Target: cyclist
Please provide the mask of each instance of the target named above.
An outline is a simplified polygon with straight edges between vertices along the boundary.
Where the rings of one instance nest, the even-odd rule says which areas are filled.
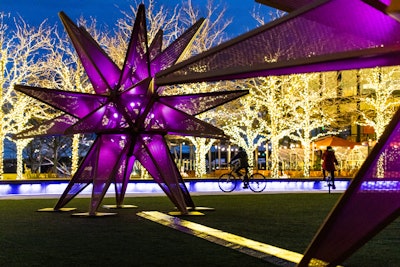
[[[247,154],[242,147],[239,147],[239,152],[234,156],[230,162],[230,164],[234,166],[235,167],[234,171],[240,178],[241,174],[240,171],[241,169],[245,169],[244,182],[244,187],[242,188],[248,188],[248,184],[249,178],[248,180],[248,175],[249,169],[248,171],[249,166],[248,161],[248,156]]]

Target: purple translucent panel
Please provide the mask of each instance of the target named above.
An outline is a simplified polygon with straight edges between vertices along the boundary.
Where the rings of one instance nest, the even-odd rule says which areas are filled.
[[[150,83],[152,80],[150,77],[137,84],[132,88],[120,94],[120,96],[116,100],[117,107],[118,105],[124,113],[132,123],[135,123],[137,119],[145,110],[148,103],[150,99],[150,95],[152,92],[150,85]]]
[[[126,192],[127,187],[133,167],[135,161],[135,157],[133,156],[129,156],[129,154],[125,153],[121,158],[121,162],[117,165],[118,169],[114,176],[115,182],[114,180],[115,185],[116,199],[117,206],[121,206],[123,204],[123,200]]]
[[[147,48],[147,36],[146,25],[145,10],[144,5],[140,4],[138,9],[129,45],[120,81],[120,84],[122,89],[131,87],[134,84],[144,79],[149,77],[148,59]]]
[[[181,176],[173,160],[168,147],[162,135],[140,135],[140,139],[136,145],[135,156],[137,153],[138,159],[140,162],[149,172],[176,206],[180,211],[185,211],[187,206],[187,198],[183,194],[188,194],[188,190],[182,191],[182,187],[185,187],[184,184],[179,184],[182,180]]]
[[[184,95],[178,95],[166,96],[160,97],[159,101],[175,109],[177,109],[193,116],[209,110],[225,103],[231,101],[244,95],[248,94],[248,90],[238,90],[240,91],[222,92],[213,92],[200,94]]]
[[[70,38],[77,52],[96,93],[103,94],[108,92],[116,87],[118,83],[121,71],[117,66],[105,53],[101,48],[83,28],[79,28],[61,11],[59,15]]]
[[[362,50],[354,52],[345,53],[331,57],[327,56],[315,57],[307,61],[292,62],[283,67],[279,66],[279,63],[271,65],[271,68],[255,67],[254,70],[246,73],[232,75],[236,78],[242,77],[247,78],[251,76],[255,77],[273,75],[286,75],[296,73],[304,73],[355,69],[376,67],[377,66],[389,66],[398,65],[400,61],[400,48],[387,49],[373,48],[371,49]]]
[[[315,238],[306,252],[300,266],[307,266],[311,259],[315,258],[330,263],[334,266],[342,261],[400,215],[400,109],[395,115],[379,141],[361,167],[350,186],[345,193]]]
[[[96,110],[80,121],[74,125],[67,129],[66,134],[85,133],[93,132],[97,133],[114,131],[128,128],[128,125],[123,115],[116,107],[113,103],[108,103],[108,104]]]
[[[400,52],[400,24],[396,21],[382,12],[361,1],[353,0],[335,0],[333,1],[318,1],[304,9],[297,10],[279,19],[218,46],[159,73],[156,80],[157,85],[162,85],[174,83],[213,80],[253,77],[265,75],[269,73],[264,71],[278,70],[296,66],[299,68],[292,68],[292,73],[303,70],[300,66],[322,61],[337,61],[336,65],[330,65],[331,69],[349,68],[344,64],[339,64],[344,56],[346,61],[354,56],[378,55],[390,50]],[[381,65],[394,64],[384,60],[380,61],[372,60]],[[314,67],[313,71],[325,70],[324,65],[320,65],[321,69]],[[363,58],[363,64],[367,63],[369,59]],[[367,49],[366,53],[361,51]]]
[[[104,196],[108,189],[113,177],[118,176],[118,171],[120,170],[120,166],[118,166],[118,163],[121,163],[121,159],[126,151],[130,146],[130,138],[125,135],[112,134],[108,135],[102,135],[98,137],[101,143],[98,150],[96,157],[97,162],[93,184],[93,188],[90,208],[89,213],[94,213],[97,209]]]
[[[108,135],[101,135],[97,138],[88,154],[73,177],[56,206],[55,209],[62,207],[68,202],[90,183],[93,183],[92,195],[89,213],[95,213],[99,205],[110,185],[113,176],[118,170],[117,162],[119,164],[122,156],[130,146],[130,139],[127,135],[112,134]]]
[[[204,19],[198,21],[191,27],[186,31],[172,43],[161,53],[153,60],[151,62],[150,67],[151,71],[151,75],[154,76],[158,72],[167,68],[173,65],[183,54],[185,50],[191,44],[193,39],[196,35],[202,25],[203,25]]]
[[[152,109],[148,115],[145,121],[144,127],[146,128],[146,131],[155,131],[166,132],[170,134],[179,135],[188,135],[201,137],[216,138],[226,138],[226,137],[222,130],[183,112],[172,108],[161,103],[155,103]]]
[[[159,30],[153,40],[149,47],[149,57],[151,62],[156,56],[157,56],[161,53],[162,47],[163,35],[163,31],[161,30]]]
[[[158,184],[165,194],[170,198],[172,202],[176,205],[176,200],[175,198],[168,189],[168,188],[163,179],[161,174],[158,170],[153,157],[151,156],[144,146],[140,146],[141,142],[137,142],[139,143],[135,146],[137,156],[137,160],[142,164],[152,177]]]
[[[78,119],[70,115],[62,115],[58,117],[48,121],[40,123],[40,125],[34,127],[16,134],[15,138],[29,138],[41,136],[56,135],[60,135],[65,134],[66,129],[68,128],[77,122],[78,122]]]
[[[145,95],[150,98],[150,94],[153,93],[152,84],[152,79],[153,78],[149,77],[145,79],[144,79],[130,88],[126,88],[121,94],[120,92],[121,98],[128,97],[130,97],[126,95]]]
[[[297,9],[315,1],[316,0],[256,0],[257,2],[276,8],[285,11],[289,12]]]
[[[60,198],[56,205],[54,209],[58,209],[63,207],[79,193],[87,186],[91,183],[95,177],[96,172],[95,171],[97,164],[97,155],[101,144],[101,140],[98,136],[92,145],[92,146],[82,162],[79,167],[77,171],[71,179],[67,187]]]
[[[98,108],[107,101],[107,97],[97,95],[74,92],[59,90],[26,86],[20,85],[16,85],[15,89],[41,101],[48,104],[53,107],[75,116],[79,118],[83,118],[94,110]]]
[[[380,2],[387,6],[389,6],[391,2],[396,2],[392,0],[376,0],[376,2]],[[368,2],[367,0],[366,2]],[[373,0],[372,2],[374,2]]]

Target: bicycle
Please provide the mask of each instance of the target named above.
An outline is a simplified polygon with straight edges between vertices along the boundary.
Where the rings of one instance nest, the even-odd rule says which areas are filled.
[[[327,175],[325,182],[326,180],[326,186],[328,187],[328,191],[329,195],[331,193],[331,189],[336,189],[336,185],[335,187],[332,181],[331,175],[329,173],[328,176]]]
[[[233,169],[227,173],[222,174],[219,178],[218,183],[220,189],[224,192],[231,192],[235,189],[240,179],[246,185],[244,174],[240,171],[241,175],[237,178],[235,171],[234,173],[234,169]],[[260,173],[256,172],[249,176],[247,184],[251,191],[256,192],[263,192],[266,187],[266,180],[265,176]]]

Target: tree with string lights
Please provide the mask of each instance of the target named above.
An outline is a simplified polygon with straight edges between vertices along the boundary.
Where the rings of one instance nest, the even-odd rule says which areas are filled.
[[[400,81],[400,67],[386,67],[384,68],[377,68],[360,70],[360,82],[363,86],[363,93],[360,97],[361,105],[359,112],[360,118],[357,122],[359,125],[366,126],[370,126],[374,128],[377,141],[380,138],[386,126],[392,118],[393,115],[400,105],[400,100],[396,95],[399,89],[398,85]]]
[[[290,114],[290,100],[285,90],[286,85],[290,82],[288,76],[282,76],[278,77],[274,76],[269,76],[269,77],[254,79],[249,83],[249,87],[251,95],[254,99],[253,101],[259,105],[259,111],[263,111],[263,119],[261,122],[263,133],[271,146],[270,163],[271,161],[271,177],[278,178],[280,169],[279,147],[280,147],[279,143],[282,138],[289,135],[292,130],[290,126],[291,119]]]
[[[309,178],[310,172],[311,160],[310,156],[312,152],[312,142],[321,137],[332,132],[323,132],[316,134],[313,133],[314,130],[329,125],[333,120],[331,114],[328,114],[326,108],[324,107],[329,94],[328,92],[329,88],[326,84],[324,78],[324,74],[316,73],[309,74],[289,75],[289,81],[290,81],[286,87],[286,97],[290,100],[290,105],[288,105],[290,112],[290,119],[288,122],[291,132],[289,136],[292,140],[300,142],[303,149],[303,175]]]
[[[400,99],[394,95],[399,90],[398,86],[400,79],[400,67],[386,67],[382,68],[378,67],[373,69],[365,69],[360,71],[360,83],[363,84],[363,95],[360,96],[361,103],[359,113],[361,118],[356,122],[360,125],[372,126],[374,129],[377,142],[383,133],[387,125],[391,120],[393,115],[400,105]],[[387,156],[386,152],[383,152],[379,157],[377,169],[377,177],[382,178],[384,177],[384,167]]]
[[[31,126],[33,121],[47,118],[54,114],[54,110],[52,110],[32,99],[23,95],[15,93],[13,89],[16,83],[27,82],[38,85],[42,80],[36,77],[42,77],[41,72],[44,65],[42,58],[44,54],[48,53],[52,45],[52,40],[51,35],[54,29],[47,26],[43,23],[36,28],[28,26],[22,18],[15,19],[10,23],[11,18],[6,14],[0,12],[0,87],[2,91],[0,98],[0,102],[3,112],[0,113],[0,119],[1,123],[0,130],[0,175],[2,178],[3,170],[4,144],[5,137],[17,145],[17,179],[22,179],[23,168],[22,155],[22,150],[30,141],[29,139],[21,140],[17,140],[10,138],[10,134],[15,134]]]
[[[250,166],[254,166],[254,154],[258,147],[266,140],[264,135],[265,129],[265,125],[262,112],[260,110],[260,105],[255,101],[254,96],[251,94],[241,98],[220,109],[217,116],[219,124],[223,124],[222,128],[226,134],[230,137],[230,142],[242,148],[248,154],[248,162]]]

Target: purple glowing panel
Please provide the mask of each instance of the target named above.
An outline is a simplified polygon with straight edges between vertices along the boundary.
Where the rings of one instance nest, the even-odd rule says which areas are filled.
[[[51,90],[44,88],[24,86],[22,85],[16,85],[14,89],[39,100],[57,109],[61,110],[74,116],[79,118],[83,118],[94,110],[98,108],[102,105],[107,101],[107,97],[97,95],[80,93],[76,92],[72,92],[61,90],[51,89]]]
[[[54,208],[55,210],[59,209],[63,207],[93,181],[95,177],[95,171],[97,164],[97,155],[101,144],[101,140],[97,137],[92,146],[79,167],[77,171],[71,179],[67,187],[58,201]]]
[[[176,198],[172,195],[170,193],[162,177],[161,173],[157,168],[156,163],[153,158],[146,149],[144,145],[142,146],[137,145],[136,144],[135,149],[136,147],[135,154],[138,155],[137,159],[146,169],[152,177],[158,184],[165,194],[170,198],[173,203],[176,203]]]
[[[161,85],[186,82],[227,79],[253,77],[263,74],[262,69],[281,69],[296,63],[300,66],[315,58],[322,57],[326,61],[331,61],[335,59],[340,59],[345,54],[359,53],[363,50],[374,49],[375,54],[390,49],[400,52],[400,24],[396,21],[379,10],[360,0],[320,0],[312,3],[283,17],[198,55],[157,74],[156,84]],[[335,66],[339,69],[345,65],[341,64]],[[253,68],[260,70],[256,73]],[[318,71],[317,67],[312,71]],[[385,61],[380,63],[386,65]]]
[[[111,131],[126,129],[128,125],[124,117],[119,112],[113,102],[108,104],[94,111],[90,114],[66,130],[65,134],[88,133],[92,132],[101,133],[108,133]]]
[[[119,96],[114,99],[121,113],[125,114],[128,118],[131,123],[136,123],[136,120],[144,113],[149,102],[151,97],[149,97],[153,91],[152,82],[152,78],[147,78],[149,79],[145,79],[131,88],[122,92]]]
[[[265,64],[261,64],[233,69],[227,72],[199,73],[191,75],[182,78],[182,82],[205,81],[213,81],[220,80],[222,76],[224,80],[243,79],[251,77],[261,77],[279,75],[287,75],[295,73],[305,73],[326,71],[346,70],[364,68],[369,68],[379,66],[390,66],[397,65],[400,60],[399,47],[393,47],[391,48],[377,48],[365,49],[354,52],[348,52],[323,56],[317,56],[306,59],[294,60],[283,63],[281,62]],[[161,78],[156,81],[161,84],[168,84],[170,80]]]
[[[118,166],[126,151],[130,146],[130,136],[113,134],[107,135],[106,134],[98,137],[93,145],[93,146],[75,175],[71,180],[67,188],[56,207],[61,207],[68,202],[78,193],[90,183],[93,183],[92,195],[89,213],[94,214],[98,208],[114,177],[118,176],[121,166]]]
[[[311,3],[316,0],[257,0],[255,1],[284,11],[290,12],[299,8],[305,6],[310,3]]]
[[[149,47],[149,57],[150,61],[154,59],[156,56],[160,54],[162,50],[163,32],[162,30],[159,30],[155,36],[152,42]]]
[[[138,10],[133,29],[124,65],[120,79],[119,83],[122,89],[127,88],[140,81],[149,77],[149,57],[147,49],[147,38],[146,23],[145,10],[143,5],[140,5]]]
[[[229,94],[225,92],[212,92],[208,93],[187,95],[169,96],[164,96],[160,97],[159,101],[173,108],[194,116],[209,110],[230,101],[245,95],[248,94],[248,90],[240,90],[236,91],[231,91]]]
[[[54,119],[44,124],[49,134],[54,132],[67,134],[88,133],[95,133],[97,137],[95,143],[72,179],[56,206],[57,210],[67,203],[89,184],[93,184],[90,213],[94,215],[111,182],[115,182],[117,204],[121,205],[126,191],[126,187],[135,159],[140,161],[182,213],[187,213],[187,206],[194,207],[193,201],[171,156],[164,137],[168,133],[216,138],[225,138],[223,131],[192,116],[248,93],[247,91],[203,94],[166,98],[160,96],[159,88],[154,82],[154,75],[149,72],[152,65],[155,71],[173,65],[179,59],[193,39],[202,24],[198,22],[166,49],[162,51],[162,34],[161,30],[148,49],[147,44],[146,23],[143,5],[140,5],[134,25],[125,62],[121,72],[83,27],[78,28],[64,13],[60,15],[95,90],[95,94],[82,94],[41,88],[36,90],[25,87],[20,90],[68,114],[58,118],[65,119],[71,114],[77,116],[71,122],[54,124]],[[62,101],[68,97],[69,101]]]
[[[117,171],[115,174],[115,184],[116,200],[117,206],[121,206],[123,203],[124,198],[127,187],[134,164],[135,160],[135,156],[130,156],[129,153],[128,154],[124,154],[120,162],[117,166],[119,166]]]
[[[121,158],[126,155],[126,151],[130,146],[130,137],[123,134],[119,135],[115,134],[108,135],[107,134],[99,136],[100,142],[99,148],[95,156],[97,162],[93,182],[93,186],[91,203],[89,213],[95,213],[109,187],[110,184],[113,180],[113,178],[118,177],[118,172],[122,166],[117,165],[121,162]]]
[[[318,259],[330,263],[332,267],[340,263],[347,257],[375,235],[386,226],[400,215],[400,109],[399,109],[386,129],[383,135],[361,167],[353,181],[328,218],[323,226],[317,234],[305,254],[299,266],[308,266]]]
[[[176,166],[173,162],[173,160],[166,143],[162,135],[141,135],[141,140],[137,146],[138,150],[135,150],[135,154],[139,154],[138,159],[143,166],[147,169],[154,179],[168,196],[170,196],[171,201],[175,204],[178,209],[182,211],[184,209],[188,206],[193,206],[193,203],[190,197],[188,198],[189,194],[187,189],[181,182],[181,176]],[[190,203],[188,203],[186,199],[190,199]],[[185,191],[181,189],[185,187]]]
[[[101,94],[107,93],[117,85],[120,74],[120,70],[117,66],[105,53],[101,48],[90,36],[86,31],[86,30],[78,28],[63,12],[60,12],[60,17],[80,58],[82,65],[83,65],[96,93]]]
[[[41,123],[37,126],[21,132],[15,135],[16,138],[29,138],[41,136],[56,135],[61,135],[65,134],[66,130],[73,125],[79,121],[78,119],[70,115],[66,114],[65,114],[48,121]]]
[[[203,24],[204,22],[204,18],[198,21],[191,27],[186,31],[177,39],[172,43],[161,53],[155,58],[151,62],[150,67],[151,65],[151,74],[154,75],[159,71],[167,69],[173,65],[183,56],[185,51],[192,42],[194,38]]]
[[[184,135],[213,138],[226,138],[226,137],[223,131],[205,122],[187,114],[181,111],[171,108],[170,107],[160,103],[155,103],[151,111],[145,121],[146,131],[150,131],[173,134]]]

